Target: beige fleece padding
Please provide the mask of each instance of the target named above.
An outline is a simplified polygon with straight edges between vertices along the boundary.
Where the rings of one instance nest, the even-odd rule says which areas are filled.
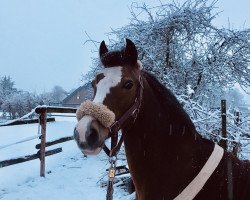
[[[223,148],[222,148],[216,144],[215,143],[214,149],[212,153],[207,161],[201,170],[198,174],[189,184],[174,200],[193,200],[198,193],[202,190],[205,184],[216,169],[220,162],[224,154],[224,152]]]
[[[88,115],[89,115],[98,120],[103,126],[107,128],[111,126],[114,123],[115,119],[115,114],[109,109],[104,105],[100,103],[96,103],[89,100],[88,100],[84,102],[83,102],[77,110],[76,113],[77,120],[80,121],[83,116]]]

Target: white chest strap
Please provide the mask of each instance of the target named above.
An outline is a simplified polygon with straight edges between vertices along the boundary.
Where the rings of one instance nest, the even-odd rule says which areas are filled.
[[[207,181],[219,164],[223,156],[224,152],[223,148],[222,148],[216,144],[215,143],[214,149],[211,155],[204,166],[199,173],[190,183],[174,200],[192,200],[200,191],[203,187]]]

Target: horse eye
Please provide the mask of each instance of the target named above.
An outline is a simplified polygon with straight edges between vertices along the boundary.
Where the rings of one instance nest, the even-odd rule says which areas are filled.
[[[93,89],[95,85],[95,80],[93,80],[92,82],[91,80],[91,85]]]
[[[133,86],[133,81],[131,80],[127,81],[126,81],[124,85],[124,88],[127,89],[131,89]]]

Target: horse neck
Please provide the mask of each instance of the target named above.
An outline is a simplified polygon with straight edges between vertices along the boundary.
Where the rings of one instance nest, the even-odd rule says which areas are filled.
[[[198,133],[190,128],[185,122],[186,121],[178,118],[178,113],[165,113],[167,112],[162,106],[162,100],[157,98],[152,88],[148,84],[146,80],[144,80],[144,89],[143,102],[138,117],[132,127],[127,132],[126,130],[124,143],[128,162],[133,179],[137,188],[141,186],[146,188],[145,184],[155,184],[155,180],[161,181],[163,177],[165,177],[164,184],[168,187],[168,183],[172,182],[170,185],[173,186],[173,181],[178,184],[178,188],[172,188],[169,186],[169,189],[174,190],[178,190],[182,187],[186,186],[195,175],[196,175],[212,152],[213,144],[206,140],[202,139]],[[149,182],[145,181],[145,176],[149,178],[148,180],[153,179]],[[159,172],[158,174],[151,171]],[[179,182],[175,180],[179,178]],[[151,177],[152,172],[154,175]],[[172,110],[176,110],[173,107]]]
[[[169,100],[167,99],[158,99],[154,92],[154,89],[150,87],[146,80],[144,80],[144,86],[143,101],[137,118],[135,122],[130,121],[127,125],[127,129],[125,128],[123,132],[125,132],[125,144],[127,140],[139,140],[139,144],[145,141],[151,142],[151,146],[156,145],[162,143],[166,144],[163,147],[159,146],[154,150],[159,152],[164,148],[172,151],[169,152],[176,153],[180,153],[188,147],[189,154],[196,151],[196,150],[201,151],[200,147],[206,143],[213,144],[206,140],[201,137],[197,132],[194,127],[184,116],[184,110],[177,108],[179,104],[176,99],[175,105],[173,102],[169,106],[170,110],[167,110],[161,105]],[[136,148],[141,148],[141,146],[137,144]],[[131,123],[133,124],[131,128]]]

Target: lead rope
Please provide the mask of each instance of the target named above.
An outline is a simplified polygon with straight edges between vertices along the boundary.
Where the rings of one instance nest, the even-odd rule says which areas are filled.
[[[113,188],[114,182],[116,171],[116,166],[117,156],[110,156],[109,158],[110,166],[109,170],[108,177],[107,189],[106,200],[113,200],[113,190],[114,192]]]
[[[106,200],[113,200],[113,189],[114,181],[116,173],[116,168],[117,154],[119,151],[124,139],[124,134],[123,132],[120,139],[118,143],[118,132],[121,128],[121,126],[130,116],[134,117],[134,123],[136,119],[141,105],[143,93],[143,85],[142,78],[140,75],[139,78],[140,87],[138,95],[133,106],[128,110],[123,115],[119,120],[114,122],[110,127],[111,139],[111,150],[108,149],[106,145],[105,144],[103,148],[105,152],[109,157],[110,166],[108,176]]]

